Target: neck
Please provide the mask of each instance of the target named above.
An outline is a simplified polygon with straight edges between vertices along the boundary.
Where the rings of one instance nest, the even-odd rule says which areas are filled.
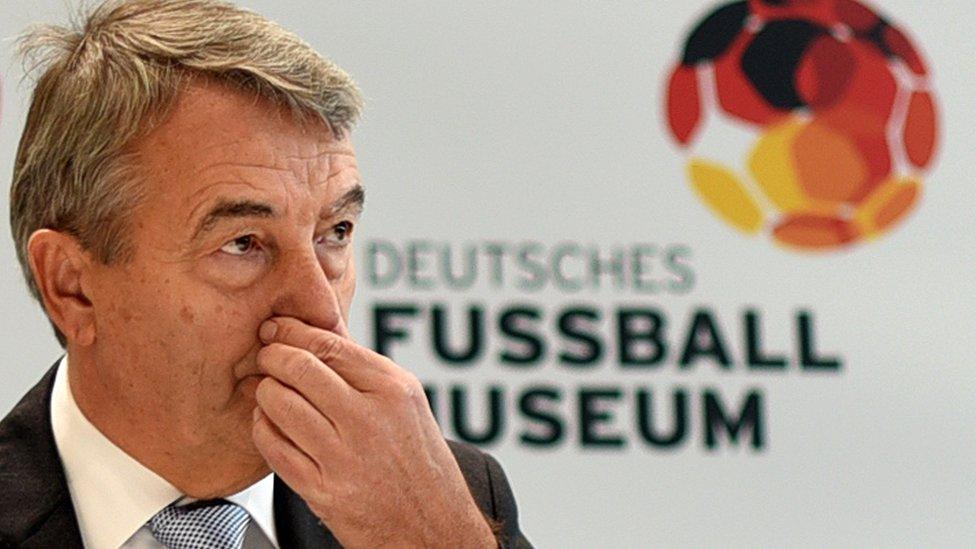
[[[241,451],[211,436],[203,443],[188,440],[173,429],[163,410],[156,409],[143,399],[127,398],[125,384],[115,382],[113,377],[105,374],[120,371],[100,358],[97,362],[102,367],[97,367],[93,353],[86,348],[78,349],[68,345],[68,378],[71,394],[77,406],[87,420],[109,440],[128,455],[190,497],[201,499],[224,497],[236,493],[253,484],[271,472],[256,449]]]

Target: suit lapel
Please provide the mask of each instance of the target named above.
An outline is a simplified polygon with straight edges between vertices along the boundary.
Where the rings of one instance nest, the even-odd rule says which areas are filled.
[[[283,548],[310,549],[341,549],[341,545],[329,530],[311,511],[305,502],[275,474],[273,492],[275,521],[279,546]]]
[[[53,437],[50,419],[50,401],[57,364],[55,364],[0,423],[0,545],[21,547],[62,547],[67,549],[82,548],[81,538],[62,467]]]
[[[50,401],[57,364],[55,364],[0,423],[0,547],[84,549],[63,470],[53,437],[50,418]],[[328,528],[311,512],[306,503],[279,478],[275,475],[273,492],[275,523],[280,547],[290,549],[341,549],[341,545]]]

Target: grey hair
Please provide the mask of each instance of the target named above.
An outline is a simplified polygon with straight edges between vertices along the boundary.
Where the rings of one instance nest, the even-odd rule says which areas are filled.
[[[41,301],[40,291],[31,273],[27,252],[28,241],[36,230],[47,228],[71,234],[103,264],[128,260],[132,251],[126,235],[129,220],[126,215],[141,198],[131,144],[161,122],[171,109],[187,77],[202,76],[251,93],[288,109],[298,121],[321,120],[338,139],[356,123],[362,108],[362,97],[351,77],[295,35],[258,14],[220,0],[109,0],[89,11],[68,27],[42,25],[28,30],[18,43],[28,74],[38,75],[27,120],[17,153],[10,196],[12,232],[22,270],[34,297]],[[65,346],[65,338],[54,326],[59,341]]]

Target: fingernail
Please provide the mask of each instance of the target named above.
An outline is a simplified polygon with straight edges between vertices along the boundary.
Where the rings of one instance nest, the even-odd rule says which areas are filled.
[[[261,415],[261,411],[259,407],[255,406],[253,410],[252,416],[253,418],[253,422],[257,422],[259,419]]]
[[[259,330],[259,336],[263,342],[267,342],[271,341],[274,337],[276,333],[278,328],[277,324],[273,321],[268,320],[264,322],[261,326]]]

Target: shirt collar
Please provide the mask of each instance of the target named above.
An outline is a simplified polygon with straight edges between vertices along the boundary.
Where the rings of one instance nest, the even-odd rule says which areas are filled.
[[[261,480],[242,491],[224,498],[239,505],[246,509],[254,522],[258,525],[274,547],[278,547],[273,511],[273,491],[274,479],[273,475],[269,474]]]
[[[69,385],[67,356],[64,356],[57,370],[51,400],[51,418],[53,435],[65,472],[81,535],[85,545],[95,549],[120,547],[157,513],[171,503],[184,496],[177,488],[124,452],[92,425],[77,406]],[[269,475],[246,489],[225,498],[245,508],[274,546],[278,547],[273,514],[273,475]]]

